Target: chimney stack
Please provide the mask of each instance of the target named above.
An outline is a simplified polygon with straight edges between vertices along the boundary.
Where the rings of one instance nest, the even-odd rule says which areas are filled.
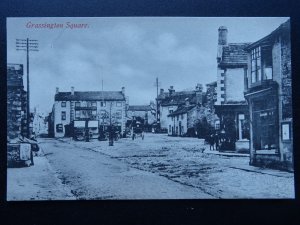
[[[167,90],[169,90],[169,95],[172,95],[175,91],[174,87],[173,86],[169,86],[171,87]]]
[[[74,95],[74,87],[72,85],[71,90],[71,95]]]
[[[125,87],[122,87],[122,93],[125,97]]]
[[[198,83],[196,87],[196,93],[195,91],[196,97],[196,104],[198,105],[202,105],[203,100],[202,93],[203,89],[203,85]]]
[[[59,92],[59,87],[56,87],[56,94],[60,93]]]
[[[223,52],[223,47],[227,45],[227,37],[228,31],[226,27],[225,26],[221,26],[220,28],[219,26],[218,33],[218,43],[217,60],[218,64],[221,61]]]
[[[164,93],[164,89],[160,89],[160,95],[162,95]]]
[[[218,45],[227,45],[227,37],[228,31],[226,27],[225,26],[221,26],[220,28],[219,26],[218,33]]]

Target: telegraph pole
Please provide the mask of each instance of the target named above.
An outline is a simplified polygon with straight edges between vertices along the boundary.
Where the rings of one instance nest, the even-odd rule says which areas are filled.
[[[21,50],[26,51],[27,67],[27,71],[26,69],[27,75],[27,107],[26,111],[27,127],[27,138],[30,138],[30,90],[29,71],[29,52],[32,51],[38,51],[38,41],[36,40],[32,40],[28,38],[26,39],[16,39],[16,50],[19,51]]]
[[[157,93],[156,100],[156,120],[158,128],[160,128],[160,117],[159,113],[158,98],[158,92],[159,94],[158,89],[159,85],[160,87],[160,82],[158,81],[158,77],[156,77],[156,81],[155,84]]]

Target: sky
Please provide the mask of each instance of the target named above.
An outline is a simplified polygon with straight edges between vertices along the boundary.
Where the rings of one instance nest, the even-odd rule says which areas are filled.
[[[254,42],[267,35],[288,19],[287,17],[257,17],[247,18],[241,17],[237,18],[231,17],[226,18],[216,17],[122,17],[80,18],[56,17],[28,18],[7,18],[7,63],[13,63],[24,64],[24,84],[26,84],[26,51],[16,51],[16,39],[33,39],[39,41],[39,51],[30,52],[30,108],[38,107],[41,112],[48,113],[52,110],[56,86],[61,91],[70,91],[72,85],[76,91],[101,91],[103,86],[103,91],[121,91],[123,85],[130,105],[143,104],[148,104],[155,99],[156,93],[155,81],[158,76],[160,87],[166,90],[172,85],[176,91],[189,90],[194,89],[197,83],[206,84],[217,80],[217,67],[216,56],[217,50],[218,28],[225,25],[228,29],[228,43]],[[62,24],[62,27],[40,27],[55,24]],[[69,26],[76,24],[86,24],[78,28]],[[36,27],[32,24],[43,24]]]

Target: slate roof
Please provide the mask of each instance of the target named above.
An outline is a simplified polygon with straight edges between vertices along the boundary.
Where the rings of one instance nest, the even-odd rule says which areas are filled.
[[[179,107],[178,109],[168,115],[168,117],[174,116],[187,113],[192,109],[197,106],[195,105],[184,106],[186,105]]]
[[[220,65],[247,65],[247,59],[248,61],[247,55],[247,51],[244,49],[251,43],[229,43],[228,45],[224,46],[223,45],[222,60],[220,61]]]
[[[103,101],[101,100],[108,101],[116,101],[114,100],[121,101],[125,101],[125,97],[122,93],[121,91],[93,91],[81,92],[77,92],[75,91],[73,96],[71,93],[72,92],[60,92],[56,94],[55,95],[55,101]]]
[[[151,111],[151,109],[150,105],[131,105],[128,107],[128,111]]]
[[[177,105],[184,104],[186,99],[188,98],[188,99],[191,104],[196,103],[196,95],[195,91],[185,91],[183,92],[176,92],[171,95],[166,97],[163,100],[162,98],[161,104],[162,106]]]

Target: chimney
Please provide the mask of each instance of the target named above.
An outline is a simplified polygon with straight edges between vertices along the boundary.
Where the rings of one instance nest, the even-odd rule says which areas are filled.
[[[125,87],[122,87],[122,93],[125,97]]]
[[[164,89],[160,89],[160,95],[162,95],[164,93]]]
[[[220,28],[219,26],[218,33],[218,48],[217,57],[217,61],[220,62],[222,57],[223,49],[224,46],[227,45],[227,37],[228,31],[226,27],[225,26],[221,26]]]
[[[188,107],[190,105],[189,98],[186,98],[185,101],[185,106]]]
[[[56,87],[56,94],[60,93],[59,92],[59,87]]]
[[[175,91],[173,86],[169,86],[171,87],[167,90],[169,90],[169,95],[172,95]]]
[[[227,45],[227,37],[228,31],[226,27],[225,26],[221,26],[220,28],[219,26],[218,33],[218,45]]]
[[[203,88],[202,84],[197,84],[195,93],[196,95],[196,104],[198,105],[202,105],[203,100],[202,96],[203,96],[202,94]]]
[[[74,87],[72,85],[71,90],[71,95],[74,95]]]

